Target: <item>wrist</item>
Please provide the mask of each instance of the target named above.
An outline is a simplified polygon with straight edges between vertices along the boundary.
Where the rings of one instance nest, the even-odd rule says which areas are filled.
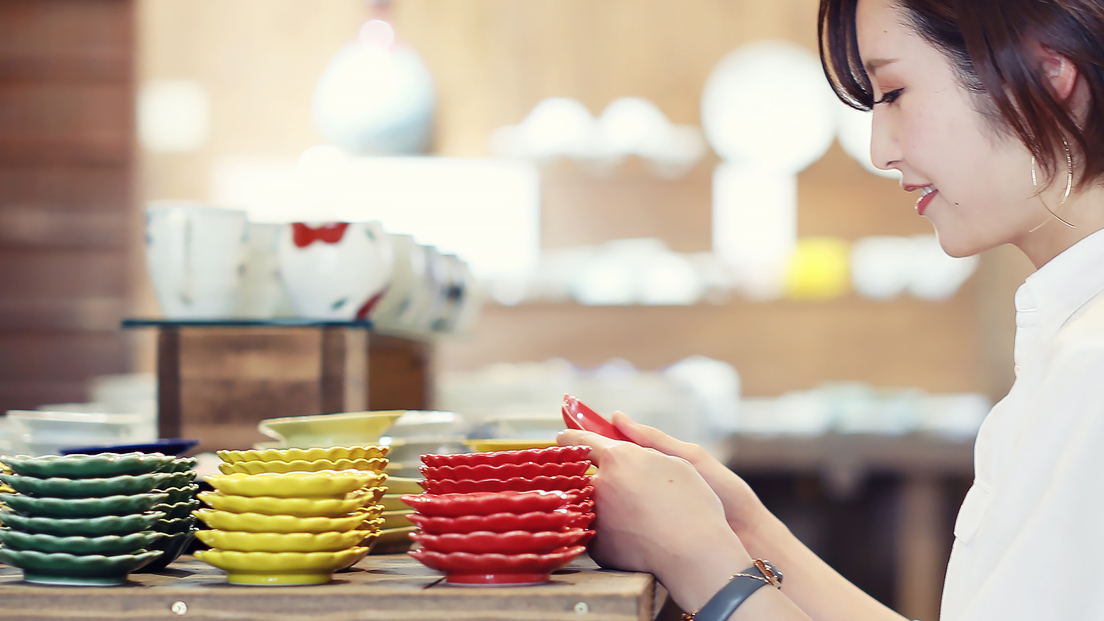
[[[699,534],[695,539],[695,544],[682,546],[664,563],[655,566],[662,568],[656,572],[656,576],[679,606],[685,610],[698,610],[726,584],[731,576],[749,566],[753,560],[739,539],[732,531],[727,530],[713,534]]]

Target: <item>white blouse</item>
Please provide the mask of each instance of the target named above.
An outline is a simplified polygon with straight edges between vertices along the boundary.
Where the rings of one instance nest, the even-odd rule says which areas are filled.
[[[1061,253],[1029,277],[1015,295],[1017,330],[1015,345],[1016,380],[1008,395],[992,409],[979,431],[975,447],[975,480],[961,507],[954,529],[955,540],[946,576],[941,621],[1018,621],[1104,619],[1104,231],[1098,231]]]

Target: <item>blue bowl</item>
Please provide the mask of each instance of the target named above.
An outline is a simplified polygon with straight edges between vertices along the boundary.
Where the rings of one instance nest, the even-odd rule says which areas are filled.
[[[175,438],[162,439],[147,443],[124,445],[67,448],[60,451],[62,455],[79,454],[94,454],[107,452],[114,453],[143,452],[151,453],[158,452],[167,455],[179,456],[187,452],[194,447],[199,444],[200,440]]]

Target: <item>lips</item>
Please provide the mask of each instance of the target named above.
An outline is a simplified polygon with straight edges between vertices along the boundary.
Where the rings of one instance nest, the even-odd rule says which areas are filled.
[[[915,206],[918,215],[923,216],[927,208],[930,203],[939,192],[928,186],[924,186],[926,187],[920,188],[922,193]]]

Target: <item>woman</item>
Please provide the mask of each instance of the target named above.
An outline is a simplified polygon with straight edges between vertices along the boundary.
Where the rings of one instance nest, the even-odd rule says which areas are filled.
[[[872,158],[880,168],[900,170],[904,189],[918,193],[917,212],[931,221],[945,251],[962,257],[1008,243],[1019,247],[1038,268],[1016,294],[1015,385],[984,421],[975,446],[975,481],[959,513],[942,606],[942,620],[1104,619],[1104,521],[1104,187],[1104,0],[821,0],[819,24],[822,62],[837,94],[852,106],[874,110]],[[695,445],[683,443],[617,414],[614,422],[637,446],[577,431],[564,431],[560,443],[589,445],[600,470],[595,482],[600,524],[592,555],[603,565],[654,573],[684,610],[702,610],[700,620],[898,620],[902,618],[853,586],[809,551],[764,507],[744,482]],[[751,564],[754,557],[769,559],[786,577],[781,590],[768,587],[771,567]]]

